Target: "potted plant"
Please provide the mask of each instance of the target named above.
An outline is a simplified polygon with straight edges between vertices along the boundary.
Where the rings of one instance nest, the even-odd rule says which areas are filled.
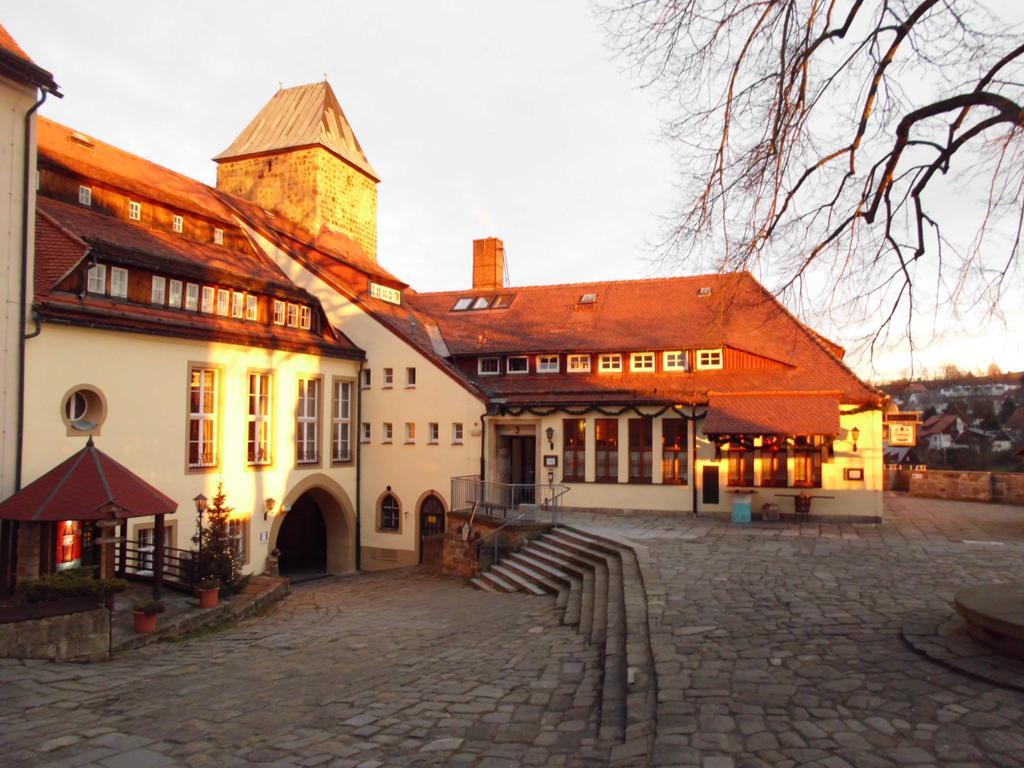
[[[134,613],[134,628],[136,633],[143,634],[147,634],[155,632],[157,623],[157,615],[165,611],[165,606],[160,601],[154,600],[136,602],[133,607]]]
[[[219,601],[219,594],[221,583],[218,577],[207,576],[199,581],[196,586],[196,592],[199,598],[199,608],[204,609],[213,608],[217,606]]]

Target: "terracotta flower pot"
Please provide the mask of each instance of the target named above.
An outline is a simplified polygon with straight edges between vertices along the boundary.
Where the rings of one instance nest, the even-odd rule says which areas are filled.
[[[140,611],[134,611],[134,629],[137,634],[149,634],[156,631],[157,621],[157,613],[147,614]]]
[[[219,601],[219,587],[215,587],[210,589],[197,588],[196,590],[199,600],[199,608],[206,609],[216,607]]]

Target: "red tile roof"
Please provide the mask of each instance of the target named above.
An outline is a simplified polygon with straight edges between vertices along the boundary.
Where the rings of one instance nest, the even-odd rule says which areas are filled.
[[[0,27],[0,48],[13,54],[21,58],[30,63],[34,63],[28,55],[18,44],[2,24]]]
[[[51,216],[37,208],[35,236],[34,283],[35,301],[40,300],[44,295],[57,286],[87,254],[90,248],[88,244],[65,228]]]
[[[42,522],[69,520],[110,520],[175,513],[177,503],[94,446],[91,437],[84,448],[0,504],[0,519]]]
[[[744,394],[711,393],[707,416],[702,430],[709,435],[732,434],[823,435],[839,435],[839,393],[796,393],[760,392]]]

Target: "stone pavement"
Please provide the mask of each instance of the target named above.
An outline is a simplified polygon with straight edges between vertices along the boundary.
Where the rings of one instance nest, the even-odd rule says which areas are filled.
[[[1024,766],[1024,695],[961,675],[918,655],[901,639],[900,628],[908,615],[948,616],[954,590],[965,584],[1020,578],[1024,570],[1024,508],[892,497],[887,499],[887,521],[880,525],[762,524],[742,526],[702,519],[573,515],[572,523],[629,537],[636,542],[649,603],[651,638],[659,686],[654,764],[720,768],[818,766],[825,768],[870,768],[886,766]]]
[[[561,625],[552,598],[480,593],[457,580],[426,577],[408,571],[313,583],[298,587],[272,614],[212,635],[150,646],[104,664],[84,665],[0,661],[0,744],[4,766],[97,765],[107,768],[147,768],[168,765],[206,766],[267,765],[339,766],[416,765],[579,765],[604,763],[606,752],[595,745],[594,676],[585,674],[597,656],[573,628]]]

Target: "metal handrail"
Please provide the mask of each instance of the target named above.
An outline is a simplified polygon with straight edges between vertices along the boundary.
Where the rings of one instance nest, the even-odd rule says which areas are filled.
[[[473,545],[477,547],[478,551],[482,549],[482,545],[487,538],[493,537],[493,556],[492,565],[499,563],[498,537],[495,535],[507,527],[531,514],[533,509],[522,512],[516,517],[503,523],[502,525],[483,536]]]

